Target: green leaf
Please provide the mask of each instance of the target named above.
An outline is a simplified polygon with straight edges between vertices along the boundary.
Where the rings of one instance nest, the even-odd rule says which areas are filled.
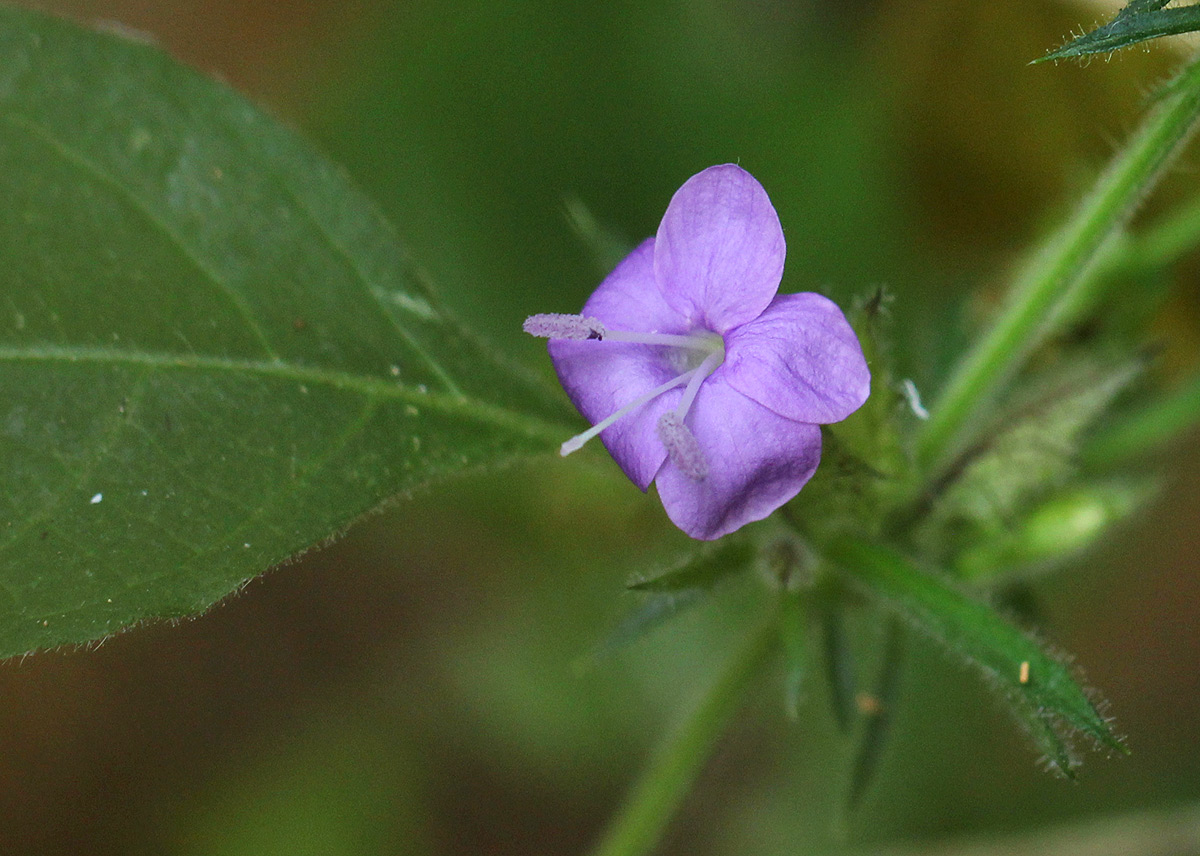
[[[1056,771],[1069,778],[1078,762],[1070,741],[1073,733],[1082,733],[1101,745],[1124,752],[1124,748],[1068,666],[1048,652],[1032,638],[996,613],[990,606],[971,597],[937,577],[920,570],[902,555],[880,546],[861,541],[846,539],[829,543],[829,555],[867,595],[979,669],[989,684],[999,691]]]
[[[1117,17],[1120,17],[1154,11],[1165,7],[1171,0],[1132,0],[1119,12]]]
[[[731,536],[703,546],[672,569],[654,577],[629,583],[628,588],[635,591],[665,593],[693,590],[707,591],[724,579],[747,569],[759,553],[754,542],[745,537]]]
[[[645,637],[674,617],[703,602],[718,584],[749,569],[759,554],[755,543],[747,537],[732,535],[714,542],[700,545],[681,559],[670,569],[650,578],[631,581],[626,587],[639,595],[638,601],[590,653],[581,658],[578,664],[580,668],[585,668],[598,661],[613,655]]]
[[[806,684],[814,657],[808,624],[806,620],[803,599],[797,591],[783,591],[780,603],[779,629],[784,671],[784,706],[788,717],[795,722],[799,717],[799,710],[804,698]]]
[[[583,672],[603,661],[618,654],[664,625],[670,620],[703,602],[708,592],[698,589],[690,589],[677,592],[655,593],[642,597],[592,649],[577,659],[574,665],[577,671]]]
[[[845,603],[835,585],[832,591],[822,591],[816,602],[822,628],[825,675],[829,687],[830,699],[836,721],[843,732],[848,732],[857,720],[857,682],[854,653],[845,627]]]
[[[874,692],[870,697],[870,706],[865,712],[865,724],[860,738],[853,768],[850,786],[847,796],[848,807],[852,808],[859,804],[877,774],[890,733],[893,713],[899,695],[900,679],[905,653],[904,627],[894,618],[887,623],[882,659]]]
[[[859,466],[858,479],[868,484],[894,479],[907,472],[910,464],[902,447],[903,422],[915,418],[898,391],[900,387],[893,369],[891,307],[895,296],[881,287],[868,296],[856,299],[847,314],[871,371],[870,394],[865,403],[847,419],[828,427],[827,432],[839,445],[834,449],[843,458],[855,458]]]
[[[1076,38],[1033,62],[1035,63],[1102,53],[1107,53],[1151,39],[1200,30],[1200,4],[1170,8],[1163,8],[1169,0],[1133,0],[1110,22]]]
[[[383,501],[463,470],[549,449],[570,430],[560,396],[492,356],[448,319],[376,209],[309,145],[227,89],[179,65],[154,47],[20,10],[0,10],[0,284],[0,465],[7,503],[0,529],[0,655],[97,638],[144,618],[192,614],[231,592],[253,575],[338,532]]]

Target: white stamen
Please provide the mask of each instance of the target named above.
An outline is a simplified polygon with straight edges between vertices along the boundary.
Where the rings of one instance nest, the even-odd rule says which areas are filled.
[[[661,416],[658,425],[658,434],[666,449],[671,461],[688,477],[697,481],[703,480],[708,474],[707,462],[695,436],[686,426],[676,412],[672,411]]]
[[[563,443],[560,449],[560,454],[564,457],[580,448],[587,442],[634,409],[647,403],[663,393],[673,388],[689,382],[698,370],[695,369],[684,373],[661,385],[630,402],[586,431],[569,439]]]
[[[682,426],[682,421],[686,416],[697,394],[702,381],[715,371],[722,363],[725,355],[723,345],[706,357],[696,369],[679,403],[674,412]]]
[[[915,385],[911,379],[904,379],[902,382],[902,388],[911,410],[918,419],[924,420],[928,420],[930,415],[927,409],[922,405],[919,394]]]
[[[696,350],[707,351],[711,350],[713,346],[711,341],[705,337],[686,335],[655,333],[647,333],[611,330],[605,329],[601,338],[607,341],[615,341],[685,348]]]
[[[609,330],[600,320],[582,315],[545,313],[529,316],[523,324],[523,330],[530,335],[543,338],[577,340],[599,340],[667,346],[705,351],[711,350],[712,344],[708,337],[662,333]]]
[[[606,338],[605,326],[599,320],[578,315],[546,313],[529,316],[523,324],[523,330],[530,335],[543,338],[581,340],[593,340]]]

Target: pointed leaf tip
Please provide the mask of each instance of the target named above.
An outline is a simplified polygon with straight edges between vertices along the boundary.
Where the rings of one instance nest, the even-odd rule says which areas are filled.
[[[1165,8],[1167,0],[1135,0],[1122,9],[1110,22],[1073,39],[1030,63],[1035,64],[1051,60],[1072,58],[1111,52],[1152,39],[1200,30],[1200,4]]]
[[[999,693],[1057,771],[1070,778],[1078,760],[1070,741],[1075,734],[1085,735],[1097,745],[1123,752],[1123,745],[1093,699],[1096,693],[1081,686],[1069,665],[997,613],[991,606],[967,595],[944,580],[921,569],[899,553],[872,543],[846,538],[827,545],[827,553],[849,580],[875,601],[973,665]]]

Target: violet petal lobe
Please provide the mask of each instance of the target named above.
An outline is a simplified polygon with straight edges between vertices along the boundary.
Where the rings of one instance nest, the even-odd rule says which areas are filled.
[[[823,424],[841,421],[860,407],[870,394],[870,373],[857,337],[839,307],[827,298],[810,292],[777,296],[760,317],[726,334],[726,358],[722,373],[730,385],[753,400],[788,419]]]
[[[657,231],[654,266],[657,282],[667,303],[690,322],[690,327],[723,333],[758,316],[775,296],[782,274],[786,249],[780,221],[764,189],[750,174],[733,163],[711,167],[693,176],[674,194]]]
[[[680,374],[668,361],[662,347],[622,342],[550,340],[549,351],[554,367],[569,398],[589,423],[596,424],[635,399]],[[683,333],[688,329],[685,323],[662,299],[653,281],[654,239],[647,239],[619,264],[599,286],[584,306],[583,315],[594,317],[612,328],[645,332]],[[645,491],[666,458],[666,452],[658,436],[657,425],[661,416],[678,403],[683,391],[677,388],[661,395],[604,430],[599,437],[629,479]]]
[[[690,537],[711,541],[754,521],[764,518],[796,495],[817,469],[821,448],[821,433],[817,425],[789,420],[747,398],[715,374],[704,382],[689,416],[690,427],[708,462],[708,475],[700,481],[689,477],[667,459],[655,480],[661,500],[671,520]]]

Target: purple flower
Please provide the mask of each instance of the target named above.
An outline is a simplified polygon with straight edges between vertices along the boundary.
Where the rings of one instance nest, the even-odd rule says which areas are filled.
[[[563,444],[564,456],[597,434],[628,477],[644,492],[653,480],[670,519],[692,538],[712,540],[764,517],[795,496],[816,470],[822,446],[819,425],[842,420],[862,405],[869,393],[869,373],[860,345],[838,306],[814,293],[777,295],[786,251],[779,219],[762,186],[739,166],[728,164],[707,168],[687,181],[673,196],[655,237],[646,240],[618,265],[586,302],[582,315],[534,315],[525,322],[526,332],[551,339],[548,350],[567,395],[594,427]]]

